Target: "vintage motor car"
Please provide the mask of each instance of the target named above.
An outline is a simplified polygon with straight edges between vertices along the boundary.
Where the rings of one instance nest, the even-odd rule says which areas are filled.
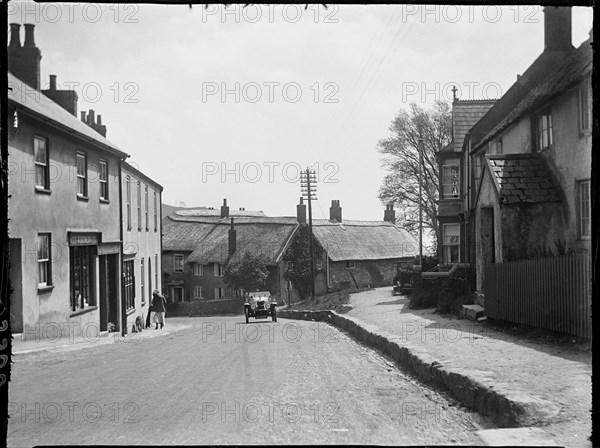
[[[270,291],[257,291],[253,292],[247,293],[246,300],[244,307],[245,318],[247,323],[249,322],[249,318],[253,317],[257,319],[267,319],[271,317],[273,322],[277,322],[277,316],[276,309],[277,303],[270,295]]]

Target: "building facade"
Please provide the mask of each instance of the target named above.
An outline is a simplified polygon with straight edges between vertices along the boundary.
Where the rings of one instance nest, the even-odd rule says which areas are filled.
[[[157,183],[141,172],[131,163],[122,162],[120,180],[122,228],[123,242],[123,289],[122,294],[124,306],[124,319],[127,329],[133,329],[137,317],[141,317],[145,322],[152,299],[152,292],[156,289],[162,292],[162,229],[161,208],[162,186]]]

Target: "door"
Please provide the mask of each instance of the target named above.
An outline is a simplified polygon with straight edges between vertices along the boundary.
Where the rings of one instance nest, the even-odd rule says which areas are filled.
[[[173,303],[182,302],[184,298],[183,292],[183,288],[181,287],[173,287]]]
[[[100,331],[107,331],[108,327],[109,299],[109,289],[108,266],[108,255],[99,256],[99,283],[100,295],[99,300],[100,322]]]
[[[22,264],[21,239],[12,238],[10,242],[9,248],[10,272],[9,276],[10,280],[10,285],[12,289],[12,293],[10,293],[10,328],[12,333],[23,333],[23,306],[22,283]]]
[[[108,322],[113,324],[112,331],[117,331],[119,318],[118,293],[119,282],[118,273],[118,254],[112,254],[107,256],[107,267],[108,289]]]
[[[481,251],[483,264],[482,268],[481,277],[482,281],[481,286],[485,285],[485,274],[486,266],[491,263],[495,263],[495,248],[494,225],[494,209],[491,207],[481,207]]]

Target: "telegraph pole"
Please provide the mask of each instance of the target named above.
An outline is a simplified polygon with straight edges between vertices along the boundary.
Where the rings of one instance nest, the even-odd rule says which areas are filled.
[[[312,222],[312,208],[311,203],[312,199],[317,199],[316,194],[316,174],[314,169],[312,170],[308,168],[303,172],[301,174],[301,188],[302,196],[307,198],[308,203],[309,225],[309,245],[310,261],[311,283],[311,297],[313,300],[315,296],[314,273],[313,239]]]

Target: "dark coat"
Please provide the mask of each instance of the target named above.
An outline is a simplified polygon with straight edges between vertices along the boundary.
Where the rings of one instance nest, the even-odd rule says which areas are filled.
[[[164,312],[166,311],[165,307],[166,303],[166,301],[165,297],[160,294],[155,293],[153,296],[152,307],[152,311],[157,312]]]

